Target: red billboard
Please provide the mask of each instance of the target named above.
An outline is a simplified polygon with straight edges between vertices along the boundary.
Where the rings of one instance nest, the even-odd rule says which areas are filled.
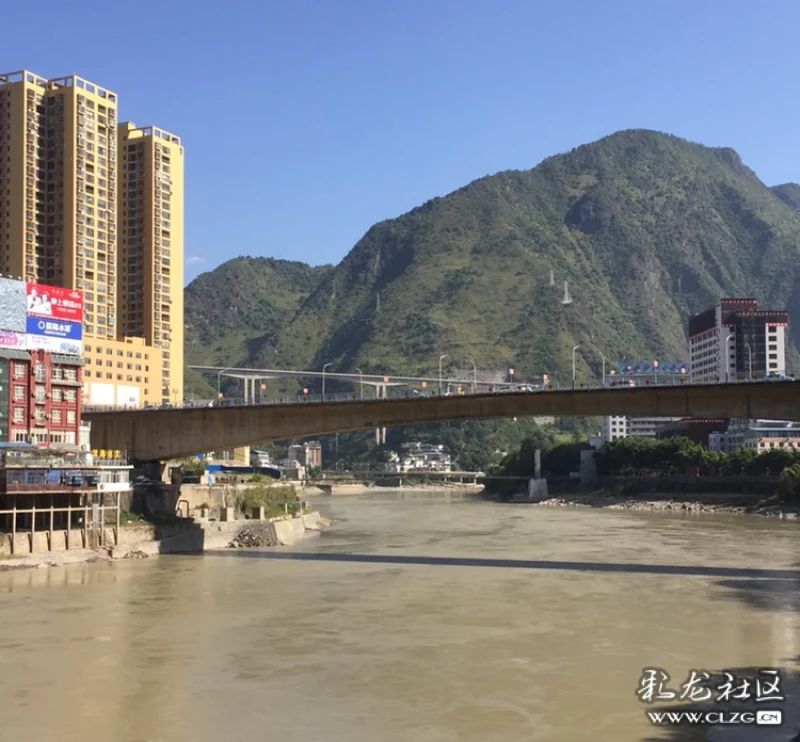
[[[27,312],[29,316],[45,317],[82,323],[83,317],[83,297],[81,291],[72,289],[27,282],[26,289]]]

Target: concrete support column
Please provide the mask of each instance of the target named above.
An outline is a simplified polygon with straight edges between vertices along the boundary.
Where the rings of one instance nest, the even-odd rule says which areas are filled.
[[[375,431],[375,435],[376,445],[381,445],[381,429],[376,427]],[[376,398],[379,399],[381,398],[381,386],[375,386],[376,393]]]
[[[386,441],[386,428],[380,428],[380,443],[385,445]],[[388,386],[384,385],[380,388],[382,389],[381,398],[386,400],[387,396],[387,387]]]

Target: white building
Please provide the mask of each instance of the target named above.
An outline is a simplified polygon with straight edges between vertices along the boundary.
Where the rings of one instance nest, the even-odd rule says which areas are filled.
[[[385,467],[387,471],[397,472],[420,471],[437,471],[448,472],[452,470],[452,462],[451,455],[444,450],[444,446],[427,444],[418,443],[403,444],[401,453],[391,452],[389,456],[389,461]]]
[[[760,379],[769,374],[786,374],[785,346],[785,329],[788,324],[788,313],[783,310],[757,310],[757,300],[750,298],[723,298],[718,305],[690,317],[688,327],[691,379],[693,383],[709,383],[737,379]]]
[[[800,449],[800,423],[790,421],[731,419],[726,433],[713,433],[709,435],[709,450],[727,453],[732,453],[741,448],[746,448],[762,452],[777,448]]]
[[[271,458],[268,452],[257,450],[251,450],[250,455],[250,465],[256,467],[267,467],[271,465]]]
[[[639,417],[617,416],[605,416],[603,420],[602,439],[604,443],[621,438],[636,437],[656,438],[659,426],[682,419],[673,417]]]

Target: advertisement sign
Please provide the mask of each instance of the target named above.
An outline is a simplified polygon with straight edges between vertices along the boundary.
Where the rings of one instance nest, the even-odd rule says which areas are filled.
[[[26,337],[25,333],[4,330],[0,330],[0,349],[26,349]]]
[[[26,303],[28,318],[32,316],[41,317],[51,317],[58,320],[66,320],[81,325],[83,318],[83,297],[81,291],[65,288],[27,282],[26,287]]]
[[[25,339],[25,348],[28,350],[44,350],[53,353],[68,355],[82,355],[83,351],[82,343],[80,339],[76,340],[54,336],[50,336],[28,333]]]
[[[82,336],[82,325],[78,322],[71,322],[52,319],[47,319],[40,317],[28,316],[26,329],[28,335],[36,335],[81,341]]]
[[[0,277],[0,330],[6,330],[19,333],[25,333],[27,311],[26,306],[26,285],[24,281]]]

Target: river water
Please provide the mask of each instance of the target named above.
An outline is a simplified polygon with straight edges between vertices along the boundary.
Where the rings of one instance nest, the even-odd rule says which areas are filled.
[[[0,740],[148,742],[533,742],[631,741],[692,739],[648,724],[636,692],[644,667],[663,667],[679,684],[692,668],[777,667],[790,674],[800,651],[798,582],[789,579],[800,562],[800,524],[751,517],[689,515],[497,505],[439,493],[388,493],[364,497],[320,498],[316,504],[338,522],[320,536],[292,549],[231,551],[0,574]],[[731,728],[699,739],[789,739]],[[796,706],[789,696],[786,713],[796,720]]]

